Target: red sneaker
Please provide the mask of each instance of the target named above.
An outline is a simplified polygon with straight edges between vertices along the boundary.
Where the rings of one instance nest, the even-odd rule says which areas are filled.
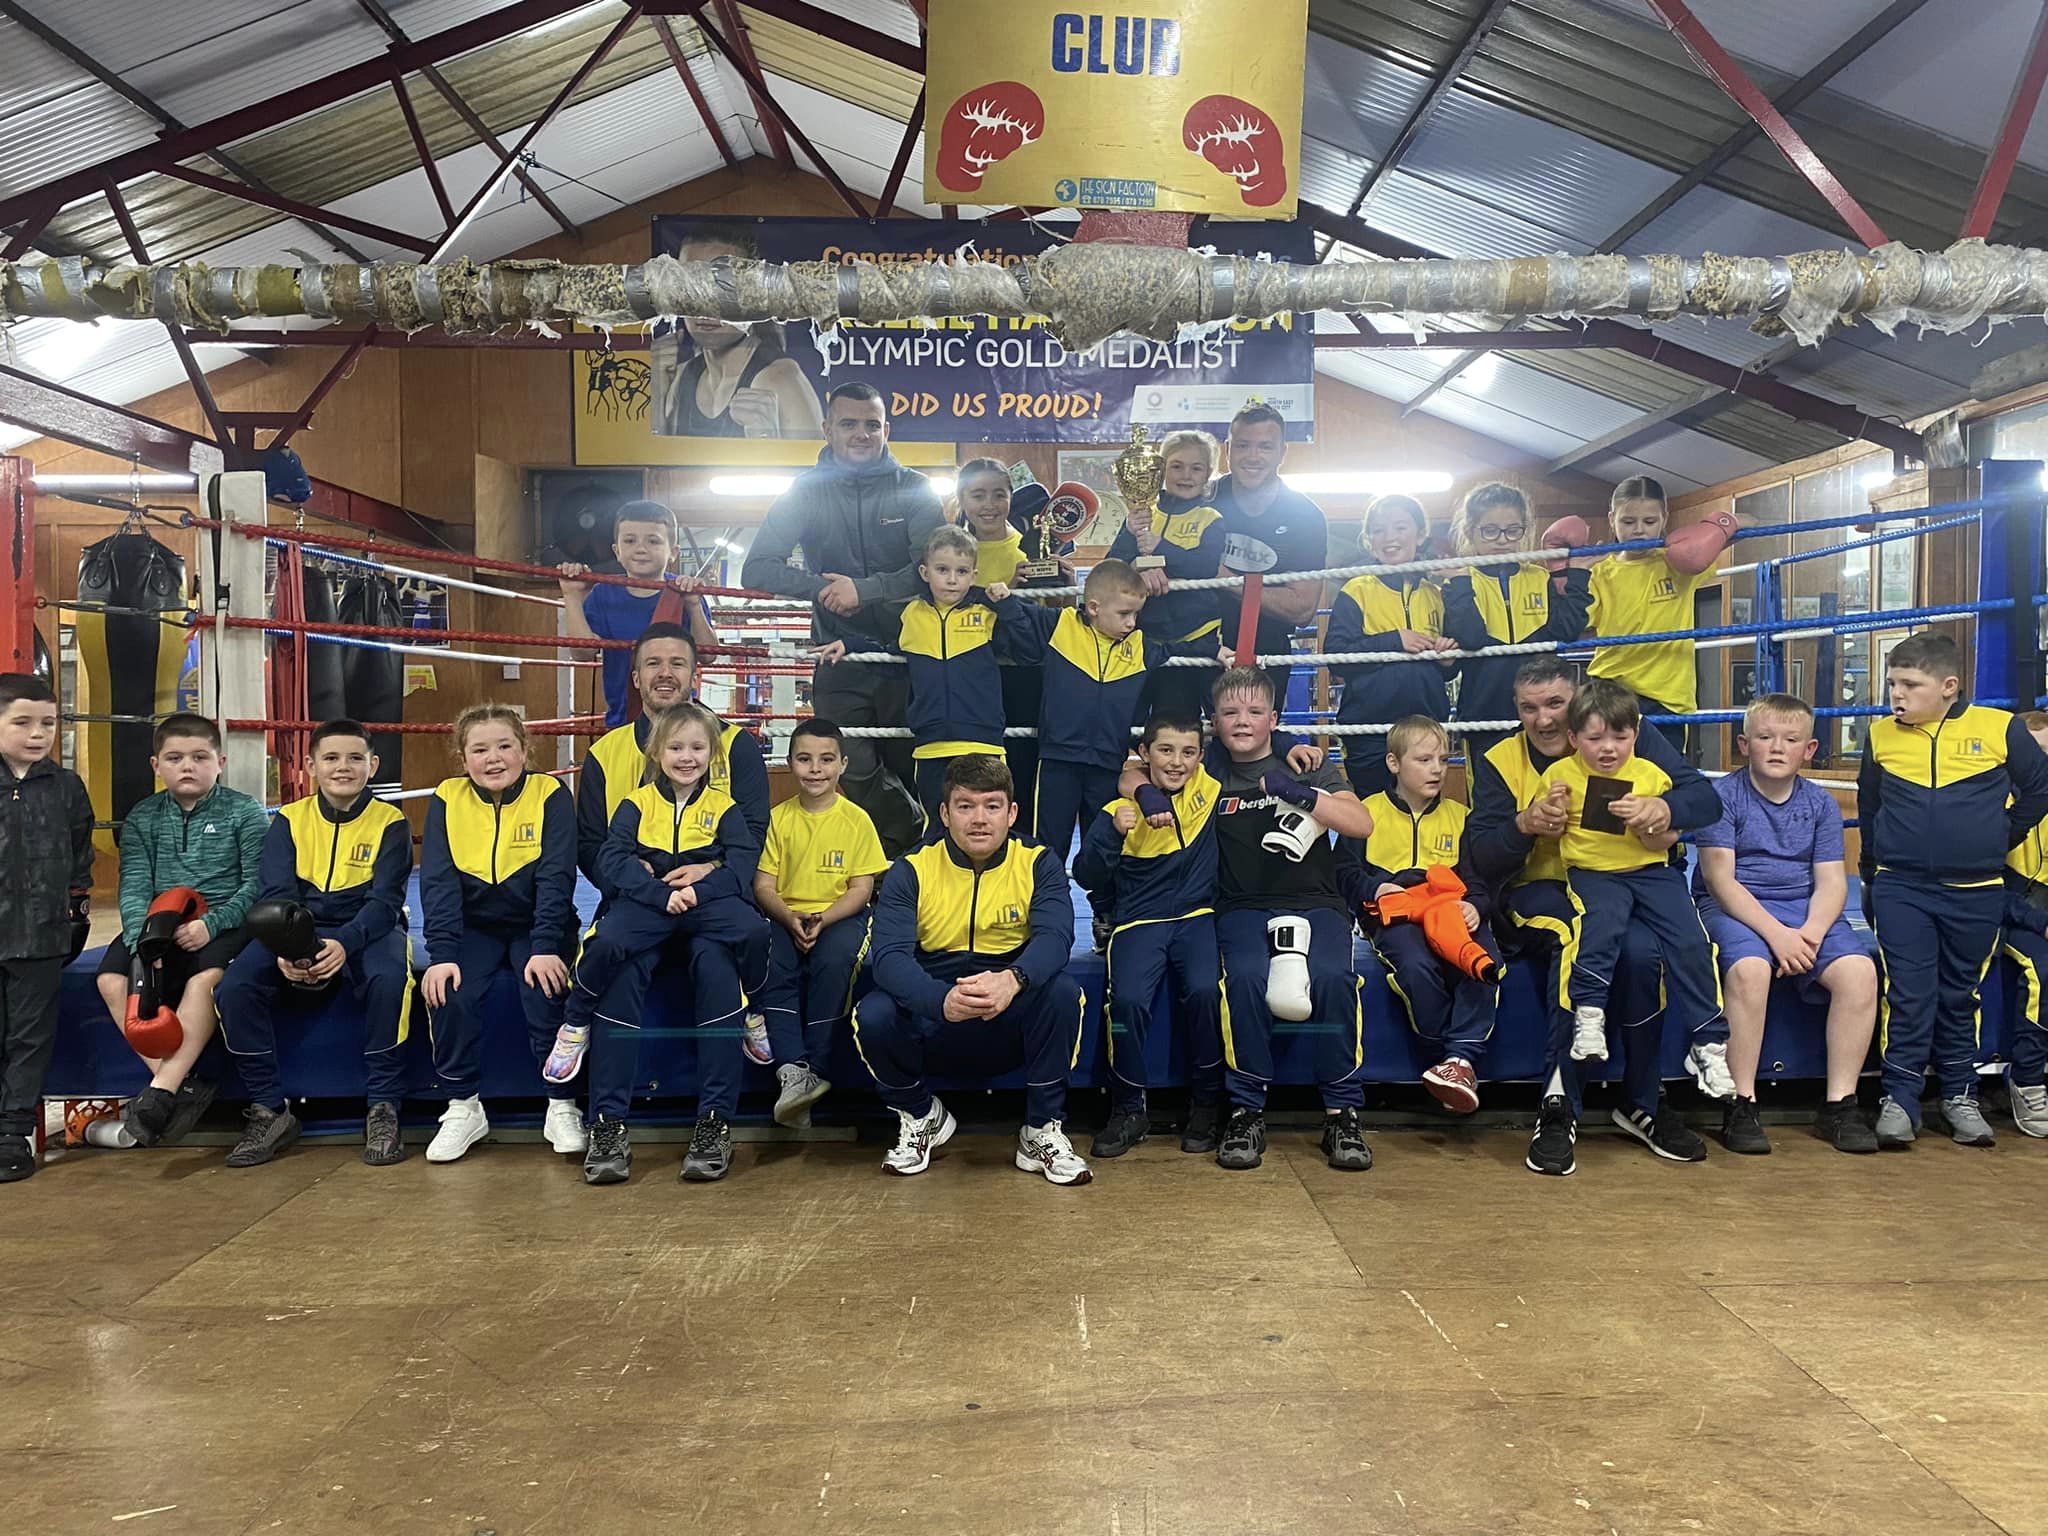
[[[1455,1114],[1470,1114],[1476,1110],[1480,1102],[1475,1072],[1469,1063],[1457,1058],[1450,1058],[1424,1072],[1422,1079],[1424,1086],[1437,1101]]]

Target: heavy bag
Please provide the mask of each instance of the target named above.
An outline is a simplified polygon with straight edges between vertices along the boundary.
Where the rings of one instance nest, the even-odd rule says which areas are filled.
[[[184,559],[146,533],[121,531],[80,551],[78,601],[166,614],[163,620],[129,614],[82,611],[74,616],[78,661],[85,682],[80,701],[85,713],[136,717],[136,724],[80,723],[77,767],[87,784],[96,820],[116,822],[157,787],[150,766],[153,719],[177,709],[177,690],[186,653],[188,629],[182,620],[189,607]],[[117,850],[116,832],[104,828],[95,833],[96,844],[109,854]]]
[[[349,714],[343,683],[343,658],[350,648],[311,640],[304,645],[308,718],[319,722]],[[309,623],[336,623],[338,618],[333,582],[329,574],[308,564],[302,568],[302,589],[305,619]]]
[[[342,712],[357,720],[392,722],[402,718],[405,659],[403,653],[357,646],[328,648],[340,650],[346,708]],[[407,624],[394,580],[379,575],[352,572],[342,579],[339,603],[339,623],[396,628]],[[380,761],[377,783],[395,785],[402,779],[402,737],[394,733],[375,733],[369,745]]]

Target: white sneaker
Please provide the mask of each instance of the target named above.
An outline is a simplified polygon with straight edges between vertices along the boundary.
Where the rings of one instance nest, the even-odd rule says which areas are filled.
[[[426,1150],[426,1160],[431,1163],[446,1163],[458,1160],[474,1145],[488,1134],[489,1125],[479,1097],[450,1100],[440,1120],[439,1128]]]
[[[953,1136],[957,1128],[954,1118],[935,1095],[927,1116],[917,1118],[899,1109],[899,1138],[884,1160],[885,1170],[893,1174],[908,1176],[923,1173],[929,1166],[931,1154]]]
[[[771,1064],[774,1058],[764,1017],[756,1012],[745,1016],[741,1047],[746,1057],[754,1063],[765,1066]]]
[[[580,1110],[573,1100],[550,1100],[544,1121],[544,1137],[556,1153],[580,1155],[587,1151],[589,1144],[589,1133]]]
[[[572,1082],[582,1069],[590,1035],[589,1027],[564,1025],[558,1028],[556,1039],[541,1072],[544,1081],[557,1085]]]
[[[2048,1088],[2041,1085],[2027,1086],[2009,1085],[2011,1110],[2016,1128],[2030,1137],[2048,1137]]]
[[[1590,1007],[1580,1007],[1575,1010],[1574,1033],[1570,1054],[1573,1060],[1605,1060],[1608,1056],[1605,1015],[1603,1010]]]
[[[1688,1052],[1686,1065],[1703,1093],[1714,1099],[1731,1100],[1736,1096],[1736,1088],[1727,1064],[1727,1047],[1725,1041],[1692,1045]]]
[[[1026,1125],[1020,1128],[1015,1164],[1020,1170],[1041,1172],[1048,1181],[1058,1185],[1086,1184],[1092,1180],[1092,1173],[1088,1165],[1075,1151],[1059,1120],[1052,1120],[1041,1126]]]

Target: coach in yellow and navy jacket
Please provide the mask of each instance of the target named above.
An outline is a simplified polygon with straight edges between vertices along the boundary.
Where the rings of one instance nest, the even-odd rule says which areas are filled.
[[[1880,1144],[1899,1145],[1912,1137],[1887,1134],[1888,1102],[1917,1130],[1928,1068],[1938,1073],[1944,1098],[1975,1099],[1980,982],[1994,956],[2005,905],[2006,862],[2048,812],[2048,759],[2016,716],[1961,700],[1956,647],[1947,637],[1923,632],[1898,643],[1887,664],[1893,716],[1871,722],[1857,781],[1865,912],[1875,929],[1884,963],[1881,1046],[1883,1090],[1878,1129]]]
[[[1096,1156],[1117,1156],[1144,1139],[1149,1126],[1146,1097],[1151,1075],[1148,1035],[1161,985],[1172,977],[1172,1017],[1184,1027],[1191,1101],[1189,1129],[1196,1139],[1212,1129],[1222,1093],[1221,974],[1214,917],[1218,854],[1213,820],[1222,791],[1218,780],[1202,764],[1201,718],[1154,712],[1139,747],[1149,776],[1134,798],[1109,803],[1093,818],[1074,863],[1074,874],[1097,914],[1114,914],[1108,946],[1108,1054],[1112,1080],[1110,1121],[1093,1141]],[[1152,822],[1161,812],[1169,818],[1163,826]]]
[[[546,1061],[562,1019],[563,1003],[523,979],[528,960],[535,955],[574,956],[575,935],[576,830],[568,787],[552,775],[527,773],[495,795],[462,774],[442,781],[428,805],[420,862],[420,889],[429,964],[456,964],[461,980],[430,1020],[436,1072],[451,1099],[475,1096],[481,1083],[482,1008],[499,973],[509,972],[517,987],[537,1067]],[[546,1085],[547,1096],[573,1100],[573,1092],[561,1085]]]
[[[412,860],[409,826],[399,807],[373,797],[366,786],[376,761],[360,737],[360,761],[369,766],[353,776],[353,793],[337,793],[323,768],[322,747],[337,738],[314,733],[316,794],[283,806],[272,819],[259,864],[259,899],[299,903],[311,910],[319,935],[345,952],[337,977],[362,1010],[368,1099],[372,1106],[397,1105],[404,1098],[403,1046],[409,1032],[411,976],[403,909]],[[287,1106],[277,1061],[275,1014],[280,1005],[295,1006],[328,996],[325,987],[311,991],[287,979],[277,958],[263,943],[251,941],[230,965],[219,990],[220,1030],[252,1103],[280,1112]]]
[[[934,1097],[923,1082],[928,1057],[942,1053],[950,1069],[964,1059],[972,1071],[1000,1072],[1022,1059],[1027,1074],[1026,1119],[1035,1128],[1063,1120],[1068,1077],[1079,1050],[1082,992],[1067,970],[1074,934],[1073,907],[1064,865],[1049,850],[1012,837],[1015,807],[1008,770],[1001,757],[966,757],[949,769],[945,837],[895,862],[881,883],[871,929],[870,966],[876,987],[854,1007],[854,1041],[883,1101],[914,1121],[934,1116]],[[1009,1001],[990,1017],[969,1007],[957,984],[970,977],[984,977]],[[1000,792],[1000,813],[989,808]]]

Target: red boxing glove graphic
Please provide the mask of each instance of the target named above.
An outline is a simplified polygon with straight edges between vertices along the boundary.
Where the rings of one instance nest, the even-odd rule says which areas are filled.
[[[1233,96],[1217,94],[1200,99],[1188,112],[1183,123],[1184,145],[1237,182],[1242,199],[1248,206],[1263,207],[1278,203],[1286,193],[1285,147],[1278,128],[1263,110]]]
[[[1028,86],[1011,80],[981,86],[962,95],[947,112],[942,125],[937,167],[939,184],[956,193],[979,190],[986,169],[1035,141],[1043,130],[1046,115],[1039,97]]]

